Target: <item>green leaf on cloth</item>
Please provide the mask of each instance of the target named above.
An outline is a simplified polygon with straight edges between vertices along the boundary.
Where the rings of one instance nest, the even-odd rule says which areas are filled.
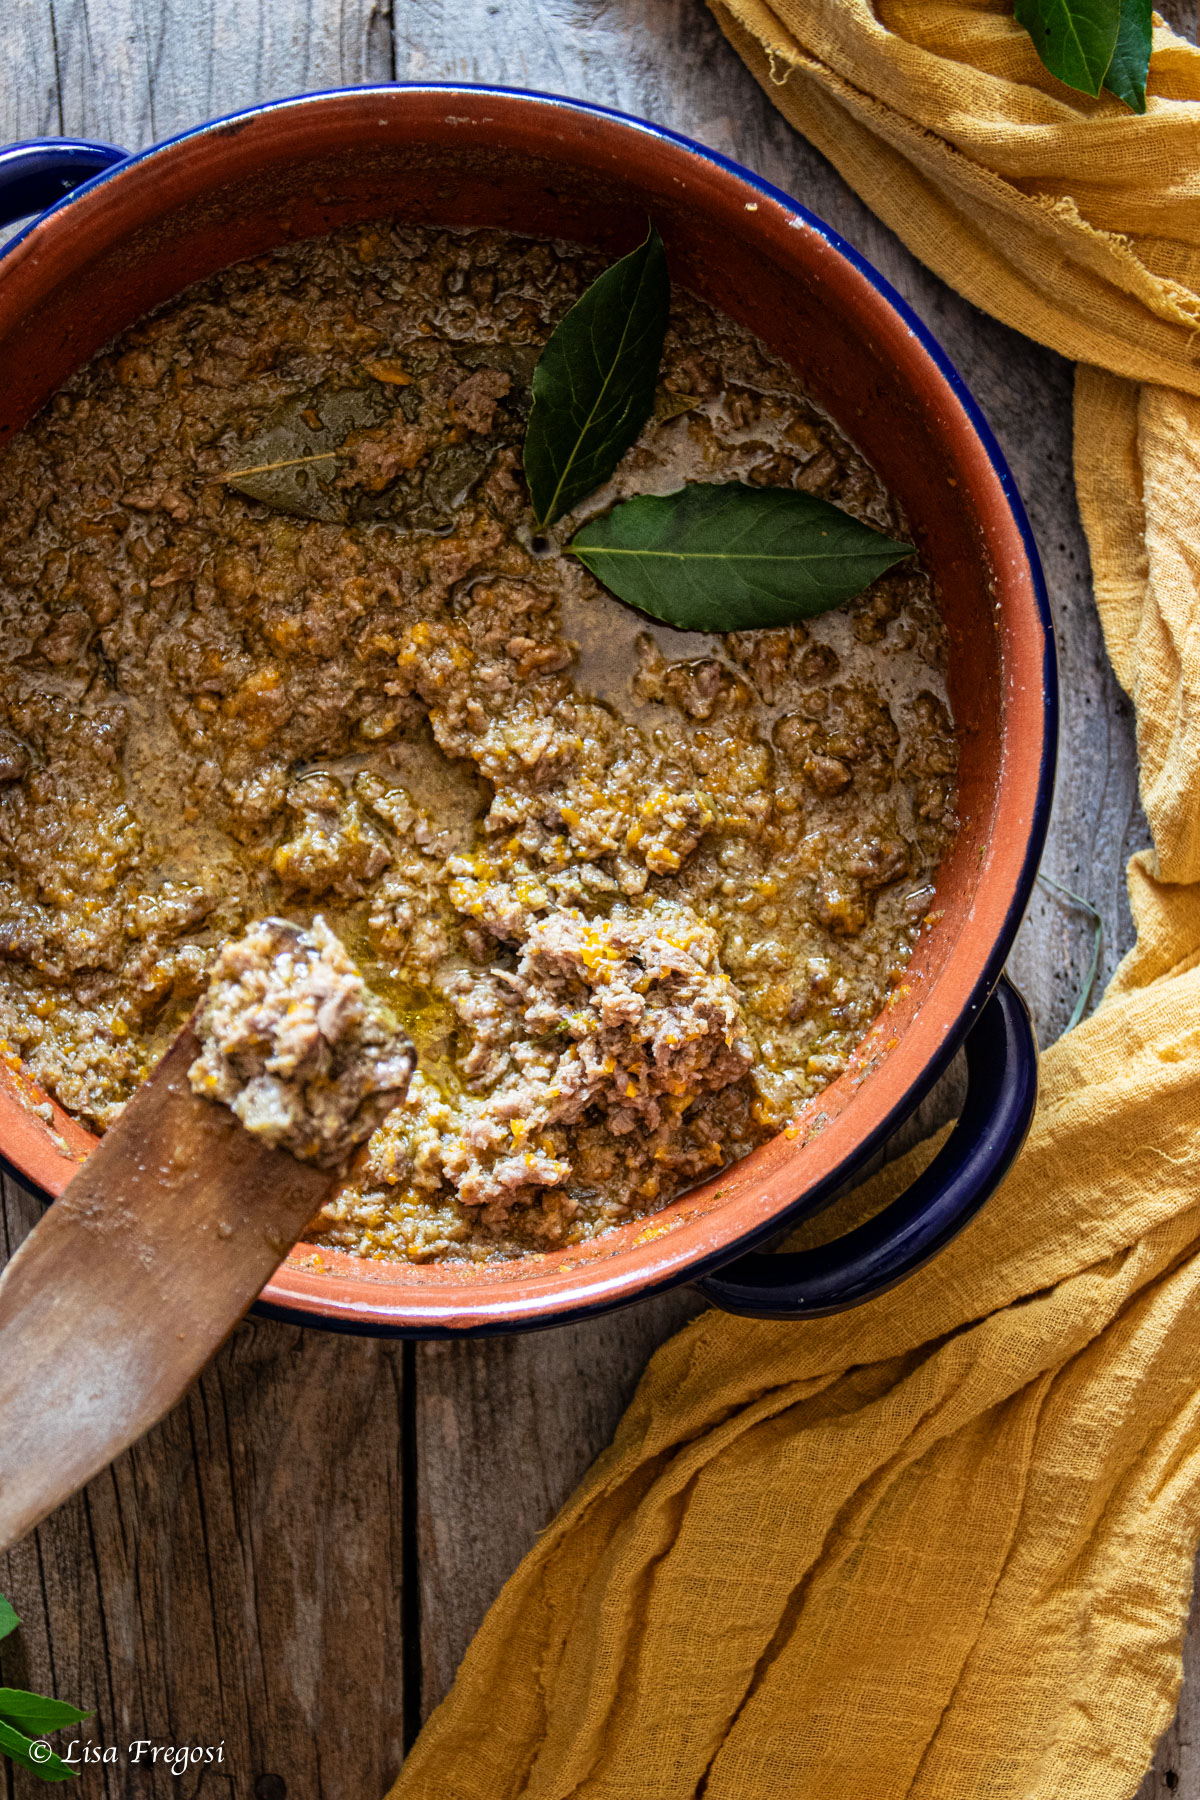
[[[5,1637],[18,1627],[20,1621],[11,1604],[0,1594],[0,1638]]]
[[[1105,88],[1139,114],[1146,111],[1146,89],[1151,51],[1153,15],[1150,0],[1121,0],[1119,29],[1115,51],[1105,79]]]
[[[1068,86],[1096,97],[1105,89],[1139,113],[1145,112],[1145,93],[1151,50],[1153,16],[1151,0],[1015,0],[1015,18],[1029,33],[1045,67]]]
[[[1046,69],[1068,86],[1096,97],[1100,94],[1117,46],[1122,10],[1121,0],[1015,0],[1015,18],[1028,32]]]
[[[662,239],[652,225],[642,245],[601,274],[555,327],[541,355],[533,377],[533,403],[524,445],[524,466],[537,522],[544,528],[565,514],[609,478],[654,410],[657,376],[669,314],[669,282]]]
[[[819,498],[796,490],[731,484],[690,484],[672,495],[634,497],[582,527],[568,547],[619,599],[678,629],[722,632],[780,625],[821,613],[853,597],[892,565],[912,553],[912,546],[894,541]]]

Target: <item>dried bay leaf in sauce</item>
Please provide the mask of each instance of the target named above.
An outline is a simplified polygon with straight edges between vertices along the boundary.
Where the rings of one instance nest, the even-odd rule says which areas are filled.
[[[495,455],[495,445],[485,441],[446,445],[427,458],[419,493],[406,508],[406,520],[413,528],[434,531],[449,528],[455,515],[490,467]]]
[[[351,516],[351,500],[335,486],[339,468],[339,451],[353,432],[382,424],[392,415],[393,405],[380,386],[320,390],[288,399],[270,415],[260,432],[239,447],[237,467],[224,475],[225,483],[250,499],[295,517],[344,524]]]
[[[329,523],[390,522],[407,531],[446,532],[505,444],[516,444],[529,411],[531,381],[540,350],[536,345],[446,342],[426,339],[401,348],[399,353],[360,365],[369,382],[359,387],[323,388],[294,396],[275,409],[258,433],[239,448],[237,466],[224,476],[225,483],[249,499],[294,516]],[[381,488],[346,480],[360,435],[398,423],[421,429],[429,440],[414,467],[403,469]],[[511,389],[497,404],[494,424],[486,431],[464,433],[456,427],[449,401],[455,386],[479,369],[494,369],[510,377]]]

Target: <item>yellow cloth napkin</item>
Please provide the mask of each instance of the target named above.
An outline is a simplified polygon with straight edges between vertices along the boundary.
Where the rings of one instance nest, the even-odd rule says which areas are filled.
[[[1047,75],[1002,0],[712,0],[723,28],[779,106],[927,265],[981,307],[1078,361],[1076,478],[1113,665],[1137,706],[1143,794],[1155,842],[1129,869],[1138,938],[1094,1016],[1045,1055],[1038,1121],[1013,1175],[953,1247],[908,1284],[858,1311],[805,1325],[756,1324],[709,1312],[657,1353],[610,1448],[502,1592],[393,1790],[393,1800],[686,1800],[820,1800],[860,1794],[874,1800],[1106,1800],[1132,1794],[1173,1711],[1200,1509],[1200,53],[1157,25],[1147,115],[1072,94]],[[909,1179],[928,1147],[890,1169],[857,1199],[863,1211]]]

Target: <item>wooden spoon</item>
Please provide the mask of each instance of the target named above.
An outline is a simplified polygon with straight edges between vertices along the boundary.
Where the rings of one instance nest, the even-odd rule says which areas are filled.
[[[0,1551],[22,1536],[168,1411],[212,1357],[321,1206],[339,1176],[264,1145],[241,1126],[228,1108],[192,1094],[186,1072],[201,1048],[189,1024],[13,1258],[0,1278]]]

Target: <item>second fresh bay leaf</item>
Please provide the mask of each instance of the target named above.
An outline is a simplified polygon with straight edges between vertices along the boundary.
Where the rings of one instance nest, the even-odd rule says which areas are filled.
[[[914,551],[912,546],[889,538],[819,498],[796,490],[733,484],[692,484],[670,495],[633,497],[581,528],[569,547],[601,582],[626,603],[676,628],[719,633],[787,624],[825,611],[857,595],[878,576]]]
[[[21,1690],[0,1687],[0,1719],[31,1737],[36,1737],[88,1719],[93,1714],[52,1698]]]
[[[524,444],[524,468],[538,525],[544,528],[568,512],[609,478],[651,415],[671,303],[664,246],[652,225],[643,244],[598,277],[556,326],[540,356],[533,378],[533,404]]]
[[[7,1756],[15,1763],[30,1769],[41,1781],[54,1782],[72,1779],[75,1771],[69,1767],[53,1751],[47,1756],[40,1753],[35,1757],[31,1752],[31,1741],[28,1736],[0,1720],[0,1755]]]
[[[1095,96],[1100,94],[1117,46],[1121,13],[1121,0],[1015,0],[1015,17],[1031,37],[1040,58],[1049,72],[1073,89]]]
[[[1152,43],[1152,0],[1121,0],[1117,42],[1113,57],[1105,78],[1105,88],[1128,105],[1135,112],[1141,114],[1147,109],[1145,93]]]

